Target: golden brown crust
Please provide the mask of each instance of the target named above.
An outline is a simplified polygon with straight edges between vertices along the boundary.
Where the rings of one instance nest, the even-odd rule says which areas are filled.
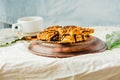
[[[47,28],[43,30],[45,31],[49,31],[53,30],[54,31],[59,31],[57,30],[63,26],[53,25],[55,26],[50,26]]]
[[[45,29],[43,29],[45,30],[41,32],[37,35],[37,39],[40,40],[45,41],[43,40],[48,41],[61,41],[63,43],[70,43],[81,42],[87,40],[87,38],[88,38],[90,34],[94,33],[94,29],[90,28],[84,28],[77,26],[72,25],[68,26],[63,26],[65,27],[59,26],[51,26]]]
[[[51,41],[54,37],[54,36],[58,35],[58,32],[54,30],[49,30],[51,31],[44,31],[39,34],[37,34],[37,36],[38,40],[49,41]]]
[[[37,40],[37,36],[27,36],[22,38],[24,39],[22,40],[32,41],[36,41]]]
[[[74,36],[68,35],[69,36],[65,36],[61,41],[63,43],[74,43],[75,41],[75,40]]]

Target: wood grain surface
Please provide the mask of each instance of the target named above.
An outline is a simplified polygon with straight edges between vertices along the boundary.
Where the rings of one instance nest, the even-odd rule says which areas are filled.
[[[36,41],[30,44],[28,48],[30,52],[33,52],[31,53],[41,56],[50,57],[57,58],[55,57],[59,58],[63,58],[75,56],[80,55],[86,54],[95,53],[101,52],[106,50],[107,46],[106,46],[105,42],[104,42],[98,38],[93,36],[90,36],[88,40],[83,42],[68,44],[67,43],[65,44],[53,42],[44,42]]]

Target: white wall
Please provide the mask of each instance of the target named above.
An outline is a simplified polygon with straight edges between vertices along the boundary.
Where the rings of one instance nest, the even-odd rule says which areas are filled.
[[[3,22],[7,21],[8,22],[12,23],[16,22],[17,18],[23,17],[26,16],[42,16],[46,25],[51,25],[56,24],[65,25],[72,24],[86,26],[92,26],[101,25],[116,26],[120,25],[120,0],[0,0],[0,16],[7,16],[7,18],[3,19],[0,18],[0,21]]]

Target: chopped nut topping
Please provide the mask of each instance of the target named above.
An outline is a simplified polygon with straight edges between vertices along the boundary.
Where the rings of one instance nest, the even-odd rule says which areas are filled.
[[[65,27],[59,26],[51,26],[45,29],[41,32],[38,34],[37,33],[37,38],[38,40],[47,41],[61,41],[63,43],[70,43],[81,42],[87,40],[90,34],[94,33],[94,29],[90,28],[84,28],[77,26],[69,25],[71,26],[63,26]]]

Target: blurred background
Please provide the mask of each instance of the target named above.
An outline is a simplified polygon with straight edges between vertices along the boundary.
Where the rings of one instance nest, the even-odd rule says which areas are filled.
[[[11,24],[16,23],[18,18],[29,16],[42,16],[44,19],[44,26],[55,25],[72,25],[89,26],[120,26],[120,0],[0,0],[0,28],[4,28],[11,27]]]

